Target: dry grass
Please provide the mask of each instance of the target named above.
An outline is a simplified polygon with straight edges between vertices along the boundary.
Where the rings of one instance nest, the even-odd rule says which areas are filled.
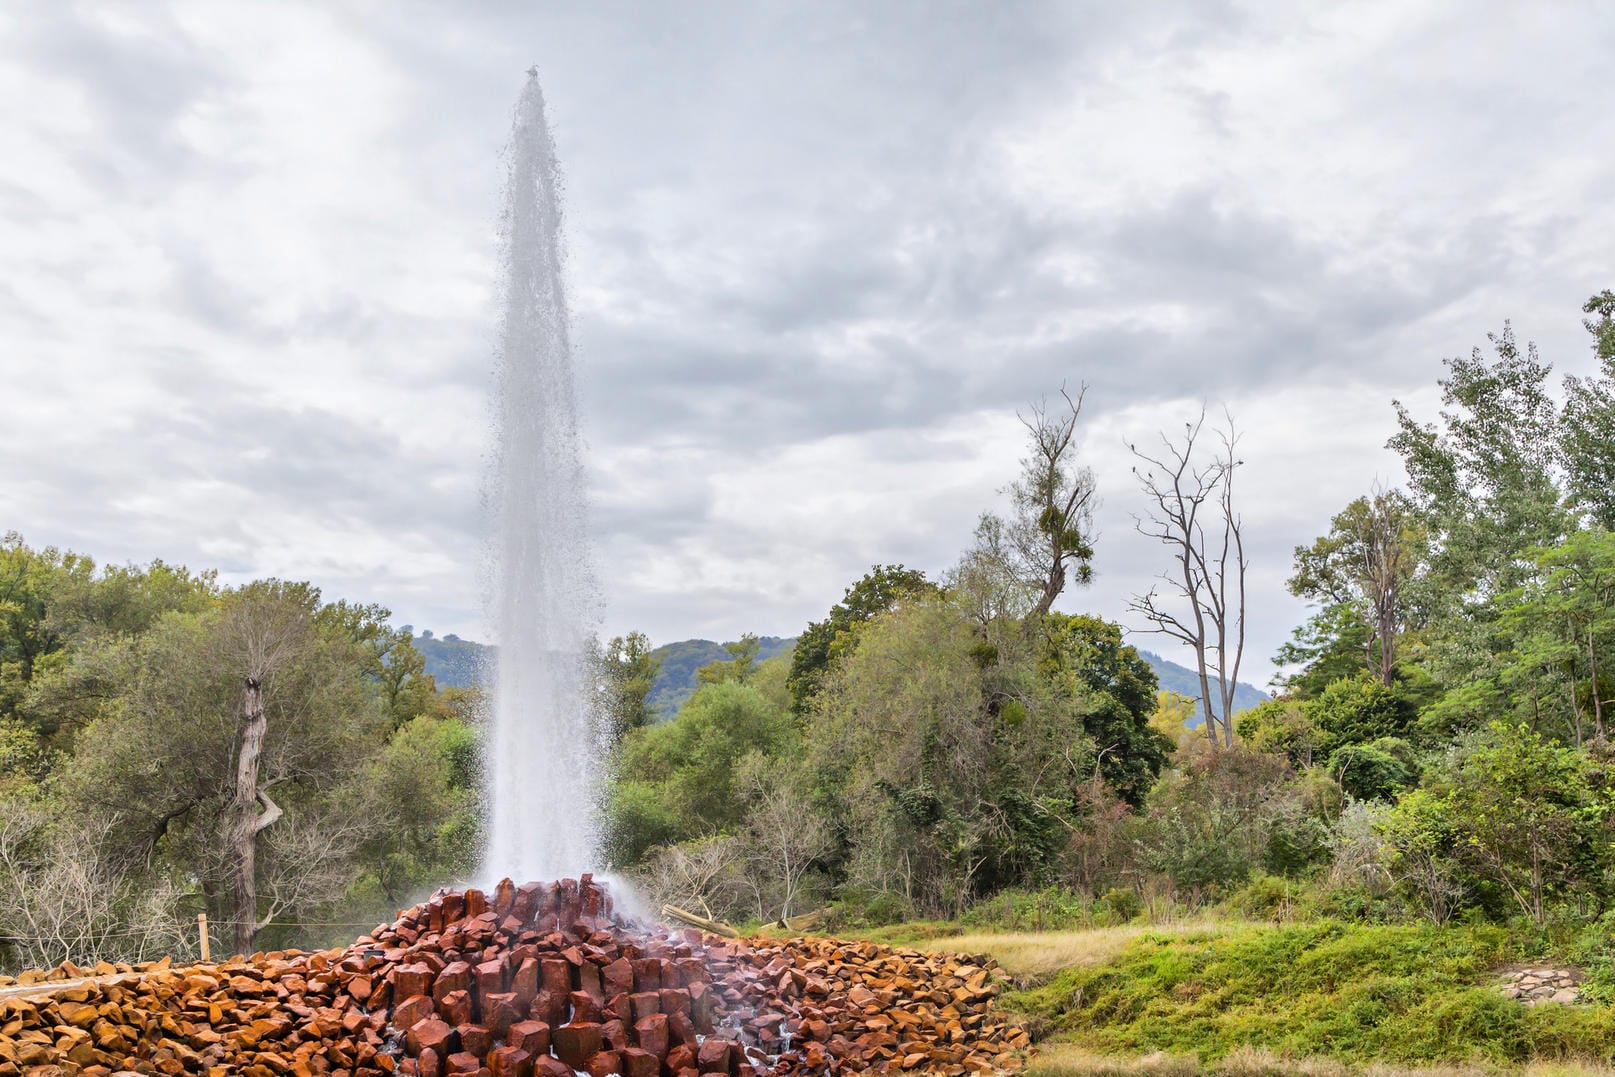
[[[1615,1069],[1595,1063],[1562,1062],[1536,1063],[1513,1070],[1482,1065],[1458,1066],[1402,1067],[1376,1064],[1357,1068],[1334,1060],[1314,1058],[1286,1059],[1267,1051],[1241,1048],[1214,1064],[1203,1064],[1193,1056],[1158,1054],[1128,1057],[1097,1054],[1070,1044],[1044,1044],[1024,1072],[1025,1077],[1501,1077],[1505,1075],[1524,1077],[1615,1077]]]
[[[1077,967],[1089,967],[1110,961],[1131,941],[1141,935],[1169,930],[1176,931],[1215,930],[1218,925],[1210,920],[1163,925],[1143,923],[1069,931],[1034,933],[1010,933],[988,932],[957,935],[929,940],[921,944],[924,949],[974,954],[985,953],[994,957],[1007,972],[1018,979],[1036,981],[1047,977],[1062,969]]]

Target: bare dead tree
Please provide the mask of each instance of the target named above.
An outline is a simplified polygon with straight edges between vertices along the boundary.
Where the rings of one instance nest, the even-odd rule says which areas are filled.
[[[234,944],[238,953],[249,953],[260,925],[256,855],[259,835],[285,814],[259,780],[260,763],[267,729],[265,694],[273,678],[289,664],[308,641],[311,627],[307,609],[298,603],[285,600],[270,587],[243,595],[224,615],[220,635],[223,658],[240,676],[243,690],[241,723],[236,744],[236,775],[228,810],[228,850],[232,862],[230,874],[233,893]]]
[[[779,900],[778,921],[789,919],[793,905],[813,864],[830,849],[832,833],[822,816],[814,811],[810,798],[792,780],[787,768],[774,768],[772,774],[762,768],[752,768],[747,776],[751,805],[747,817],[748,859],[759,874],[759,882],[772,883]],[[768,888],[760,885],[760,893]]]
[[[184,953],[187,945],[176,911],[181,895],[170,882],[159,877],[134,880],[121,874],[112,857],[106,856],[111,819],[82,811],[69,819],[54,819],[36,804],[13,800],[0,802],[0,933],[9,937],[11,954],[23,967],[52,967],[66,961],[88,966],[99,960],[142,960],[164,953]]]
[[[669,904],[692,909],[698,906],[710,916],[727,914],[732,907],[738,883],[737,870],[744,855],[743,842],[737,837],[719,834],[653,850],[645,859],[634,880],[643,893],[655,904]]]
[[[1234,504],[1234,475],[1242,462],[1235,457],[1239,435],[1231,415],[1209,460],[1196,456],[1205,422],[1204,407],[1194,421],[1186,423],[1181,444],[1161,434],[1162,452],[1155,457],[1131,444],[1130,449],[1143,466],[1133,469],[1151,506],[1147,516],[1134,519],[1138,533],[1171,549],[1174,567],[1160,576],[1172,598],[1163,598],[1158,586],[1131,600],[1129,608],[1143,615],[1155,631],[1182,643],[1194,652],[1207,735],[1213,745],[1233,745],[1232,710],[1245,641],[1246,575],[1248,565],[1243,546],[1242,520]]]

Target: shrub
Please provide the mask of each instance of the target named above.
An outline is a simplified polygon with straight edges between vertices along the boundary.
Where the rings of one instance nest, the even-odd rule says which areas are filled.
[[[1105,892],[1100,899],[1109,914],[1111,921],[1115,923],[1124,923],[1135,919],[1144,911],[1144,904],[1137,892],[1130,888],[1114,887]]]
[[[971,928],[1013,931],[1039,931],[1067,929],[1091,925],[1094,916],[1088,901],[1082,894],[1062,886],[1053,886],[1034,891],[1007,890],[975,904],[962,915],[961,922]]]
[[[1294,883],[1288,879],[1266,874],[1254,877],[1226,900],[1225,905],[1230,911],[1250,919],[1259,920],[1267,919],[1282,920],[1289,918],[1291,912]]]

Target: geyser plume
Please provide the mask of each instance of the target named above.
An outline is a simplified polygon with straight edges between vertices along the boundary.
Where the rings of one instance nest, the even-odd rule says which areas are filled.
[[[557,159],[535,68],[518,99],[507,157],[509,170],[502,227],[503,307],[497,354],[496,445],[488,500],[492,518],[490,613],[499,646],[490,725],[484,741],[489,830],[481,874],[489,878],[552,879],[589,871],[597,848],[597,748],[589,699],[586,654],[598,611],[589,566],[568,311],[563,287]]]

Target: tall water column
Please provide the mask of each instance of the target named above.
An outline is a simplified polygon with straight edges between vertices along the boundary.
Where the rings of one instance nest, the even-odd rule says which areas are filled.
[[[498,641],[497,669],[484,757],[489,829],[481,874],[489,879],[549,880],[591,870],[598,845],[597,780],[600,766],[586,684],[585,650],[597,621],[598,603],[590,574],[568,309],[563,285],[557,157],[546,119],[544,98],[534,68],[518,100],[507,158],[509,170],[501,236],[503,310],[497,350],[496,444],[487,495],[493,523],[489,612]]]

